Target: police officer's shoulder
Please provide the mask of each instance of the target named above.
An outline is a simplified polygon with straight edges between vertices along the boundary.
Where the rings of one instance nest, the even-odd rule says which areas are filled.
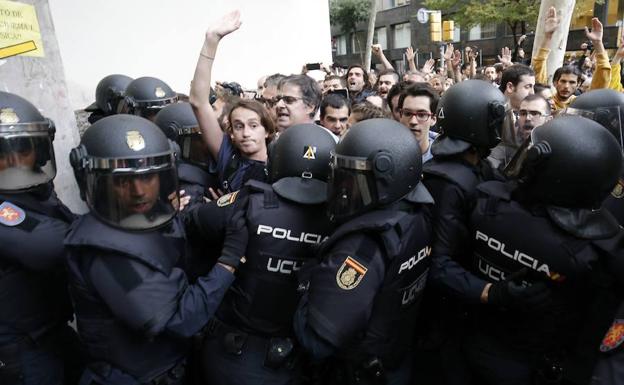
[[[342,254],[334,256],[339,264],[336,273],[336,283],[338,288],[347,291],[355,289],[360,283],[368,272],[369,268],[368,266],[370,262],[368,257],[365,257],[361,255],[353,255]]]
[[[216,200],[216,203],[217,207],[225,207],[230,205],[234,203],[240,191],[241,190],[238,190],[233,192],[225,194],[220,197]]]
[[[478,185],[477,189],[480,193],[507,201],[511,201],[514,187],[513,183],[507,183],[500,181],[487,181]]]
[[[19,225],[23,223],[26,219],[26,212],[21,208],[15,204],[8,201],[5,201],[0,204],[0,224],[10,227],[14,227]]]
[[[93,248],[102,252],[97,255],[114,255],[118,256],[122,255],[137,261],[163,273],[168,274],[174,266],[177,260],[176,252],[168,244],[168,239],[162,236],[160,232],[130,232],[107,224],[97,219],[92,213],[83,215],[73,222],[64,240],[65,246],[71,248]]]

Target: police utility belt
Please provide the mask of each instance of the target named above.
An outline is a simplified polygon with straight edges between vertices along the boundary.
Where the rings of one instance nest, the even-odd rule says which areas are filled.
[[[186,364],[185,360],[181,360],[172,367],[150,380],[142,381],[137,379],[126,372],[118,368],[121,372],[116,372],[123,377],[110,377],[113,367],[106,362],[94,362],[87,365],[87,369],[80,381],[79,385],[89,385],[98,384],[102,381],[107,382],[119,380],[120,382],[127,383],[129,376],[133,378],[132,382],[136,381],[136,385],[182,385],[186,384]],[[101,381],[100,377],[105,379]]]
[[[294,339],[286,337],[264,337],[251,334],[244,332],[239,329],[226,324],[218,319],[213,317],[208,323],[204,331],[205,337],[209,338],[213,337],[218,339],[226,353],[240,356],[245,351],[257,352],[265,350],[264,366],[269,368],[276,369],[283,367],[291,367],[296,357],[295,351],[296,351]]]

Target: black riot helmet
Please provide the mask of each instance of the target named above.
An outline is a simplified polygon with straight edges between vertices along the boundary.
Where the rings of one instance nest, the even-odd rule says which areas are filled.
[[[269,177],[276,193],[285,198],[303,204],[318,204],[326,201],[327,182],[330,171],[330,154],[336,144],[334,139],[324,128],[311,123],[294,125],[280,135],[270,153],[268,163]]]
[[[598,208],[617,183],[622,167],[622,153],[619,145],[611,133],[595,121],[579,116],[563,115],[534,129],[531,134],[531,144],[524,153],[517,156],[520,166],[518,176],[521,185],[531,199],[549,205],[570,208],[580,208],[589,209]]]
[[[127,230],[148,230],[167,224],[177,212],[171,203],[171,199],[177,199],[177,178],[174,154],[176,145],[168,139],[156,125],[143,118],[125,114],[118,114],[101,119],[86,130],[79,145],[70,152],[70,160],[83,198],[95,216],[108,224]]]
[[[328,207],[330,218],[340,221],[363,212],[398,201],[420,185],[422,166],[422,158],[418,141],[407,127],[395,121],[387,119],[370,119],[355,124],[338,143],[332,156],[330,177],[328,189]]]
[[[198,122],[190,104],[186,102],[181,102],[169,105],[161,109],[156,116],[154,123],[159,126],[165,135],[171,140],[177,143],[180,147],[181,159],[204,168],[208,167],[210,160],[210,156],[202,137]]]
[[[134,80],[126,75],[117,74],[113,74],[105,77],[97,84],[95,95],[95,102],[85,109],[87,111],[94,112],[99,110],[102,116],[108,116],[117,113],[119,103],[123,100],[127,86]]]
[[[0,192],[16,192],[27,191],[52,181],[56,175],[56,166],[53,145],[55,130],[54,124],[50,119],[44,118],[34,105],[25,99],[15,94],[0,91]]]
[[[123,104],[120,112],[136,115],[152,120],[158,111],[167,105],[177,102],[179,96],[163,81],[153,77],[141,77],[134,80],[127,86]]]
[[[496,146],[500,141],[503,123],[506,113],[507,102],[505,96],[488,82],[481,80],[467,80],[451,86],[442,96],[438,104],[436,112],[437,118],[437,124],[441,132],[432,145],[431,151],[434,156],[445,156],[458,154],[472,147],[484,149],[490,149]]]
[[[624,141],[622,131],[622,123],[624,120],[624,95],[620,92],[610,89],[596,89],[584,93],[575,99],[565,111],[566,114],[580,115],[591,119],[599,123],[611,132],[623,148]]]

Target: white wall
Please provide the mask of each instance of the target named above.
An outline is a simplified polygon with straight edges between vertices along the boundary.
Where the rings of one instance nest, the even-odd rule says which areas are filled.
[[[82,109],[93,101],[96,83],[107,74],[120,73],[133,77],[152,76],[161,78],[176,91],[187,94],[205,31],[211,23],[229,10],[240,9],[242,24],[240,29],[222,40],[213,69],[213,81],[238,81],[246,88],[255,89],[257,80],[260,76],[277,72],[288,74],[300,72],[302,65],[311,62],[331,62],[331,41],[327,0],[49,0],[66,77],[71,105],[74,109]]]

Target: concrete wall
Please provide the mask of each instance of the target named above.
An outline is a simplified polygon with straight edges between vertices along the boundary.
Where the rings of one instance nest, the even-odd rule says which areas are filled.
[[[289,74],[300,72],[303,64],[310,62],[331,62],[331,41],[327,0],[105,0],[49,0],[65,70],[72,107],[80,110],[92,101],[97,82],[110,73],[121,73],[132,77],[155,76],[164,80],[178,92],[187,94],[206,29],[210,23],[231,9],[241,9],[242,28],[222,41],[213,69],[213,80],[240,82],[246,88],[255,89],[257,79],[262,75],[280,72]]]

